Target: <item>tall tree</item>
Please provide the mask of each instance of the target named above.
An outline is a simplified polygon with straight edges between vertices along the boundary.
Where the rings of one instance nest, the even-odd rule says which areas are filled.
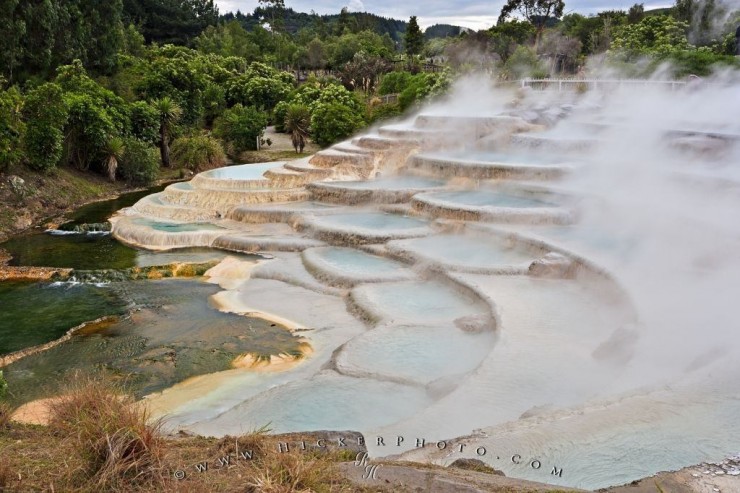
[[[536,27],[536,38],[535,43],[538,43],[547,24],[552,19],[556,19],[561,17],[563,13],[565,5],[564,0],[509,0],[502,8],[500,15],[498,19],[498,23],[505,22],[513,13],[517,12]]]
[[[159,114],[160,122],[160,138],[159,143],[162,165],[166,167],[170,167],[170,153],[169,144],[172,136],[173,128],[180,119],[182,115],[182,110],[173,100],[168,97],[164,97],[155,102],[155,106]]]
[[[640,4],[635,3],[628,11],[627,16],[628,23],[633,24],[640,22],[644,17],[645,13],[644,12],[644,4],[640,3]]]
[[[418,24],[416,16],[411,16],[408,24],[404,38],[405,49],[407,54],[412,57],[421,53],[423,48],[424,38]]]

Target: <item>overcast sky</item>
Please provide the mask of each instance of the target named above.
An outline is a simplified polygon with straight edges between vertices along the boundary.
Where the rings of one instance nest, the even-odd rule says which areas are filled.
[[[345,5],[352,11],[365,11],[406,21],[411,15],[416,15],[422,28],[439,23],[458,25],[475,29],[482,29],[492,27],[505,0],[427,0],[423,2],[401,2],[394,0],[285,0],[285,6],[299,12],[309,12],[313,10],[320,14],[337,14]],[[566,13],[577,12],[585,15],[611,9],[627,9],[636,2],[632,0],[566,0]],[[216,0],[221,13],[240,10],[244,13],[251,13],[257,5],[257,0]],[[643,0],[646,9],[672,6],[674,2],[670,0]]]

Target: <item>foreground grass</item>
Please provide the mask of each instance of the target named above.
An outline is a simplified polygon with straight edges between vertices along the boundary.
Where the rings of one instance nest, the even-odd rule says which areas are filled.
[[[0,403],[0,491],[121,491],[125,492],[152,491],[237,491],[275,493],[306,492],[341,492],[364,491],[343,478],[334,467],[340,461],[355,460],[344,452],[329,449],[326,453],[292,451],[276,454],[278,438],[259,432],[236,438],[216,439],[190,436],[165,438],[160,432],[161,422],[150,420],[146,408],[100,380],[82,379],[80,383],[73,385],[49,406],[49,426],[27,425],[9,422],[10,408]]]

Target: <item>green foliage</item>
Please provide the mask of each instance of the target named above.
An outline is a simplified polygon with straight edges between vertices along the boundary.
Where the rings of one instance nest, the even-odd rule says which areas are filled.
[[[0,28],[4,34],[0,37],[0,69],[10,82],[23,81],[36,74],[50,75],[57,66],[79,59],[88,68],[100,73],[109,73],[116,67],[116,56],[123,44],[122,0],[95,2],[87,0],[38,0],[32,1],[4,0],[0,5]]]
[[[691,49],[686,34],[689,25],[670,16],[663,16],[648,16],[638,23],[624,26],[615,31],[610,51],[611,56],[622,61],[633,61],[645,55],[651,56],[664,57],[681,50]]]
[[[382,95],[393,94],[397,94],[403,91],[408,85],[412,77],[411,73],[404,71],[394,71],[384,75],[378,89],[378,94]]]
[[[262,136],[268,121],[267,115],[263,112],[253,107],[246,107],[239,104],[225,111],[214,123],[214,135],[223,140],[227,143],[227,148],[231,154],[237,155],[244,151],[257,149],[257,140]]]
[[[726,55],[718,55],[710,49],[706,47],[701,47],[696,49],[679,51],[672,53],[668,59],[671,63],[672,72],[675,77],[683,77],[689,75],[694,75],[705,76],[710,75],[713,69],[720,65],[735,67],[740,69],[740,65],[734,56]]]
[[[419,27],[416,16],[411,16],[408,24],[404,38],[404,43],[406,54],[410,56],[415,56],[420,54],[423,48],[424,42],[424,37]]]
[[[311,114],[309,108],[303,105],[293,104],[288,107],[285,117],[285,129],[291,136],[292,145],[297,153],[302,153],[307,139],[309,135],[311,120]]]
[[[514,19],[510,21],[500,22],[489,30],[490,36],[490,45],[492,50],[499,55],[504,62],[508,59],[518,46],[526,44],[535,38],[536,30],[531,23]]]
[[[498,23],[503,23],[515,12],[521,15],[536,28],[538,39],[548,22],[552,19],[557,19],[562,16],[565,4],[563,0],[508,0],[506,4],[503,6],[498,19]]]
[[[280,101],[275,107],[273,111],[273,123],[275,127],[276,132],[283,133],[285,132],[285,118],[290,105],[289,101]]]
[[[128,138],[123,141],[124,151],[118,163],[118,173],[130,184],[143,186],[152,184],[156,180],[159,167],[159,160],[157,154],[156,148],[146,142],[133,138]]]
[[[63,96],[62,89],[55,83],[46,83],[28,93],[23,106],[23,115],[26,122],[26,130],[24,138],[24,146],[27,162],[30,167],[37,170],[48,171],[54,168],[61,160],[64,148],[64,128],[67,122],[68,112]]]
[[[218,140],[208,135],[203,134],[199,135],[180,137],[172,143],[172,157],[173,161],[177,166],[189,169],[196,172],[218,167],[223,166],[226,161],[225,153],[221,144]]]
[[[400,107],[396,102],[391,104],[377,104],[371,107],[369,114],[369,123],[373,124],[379,121],[385,120],[397,117],[401,115],[402,111]]]
[[[20,93],[15,87],[5,91],[0,91],[0,174],[13,165],[19,164],[23,157],[22,143],[25,125],[21,117],[21,112],[23,101]]]
[[[399,105],[401,109],[405,111],[415,104],[421,101],[426,97],[432,94],[432,91],[443,75],[435,73],[420,73],[411,77],[405,87],[401,92],[399,96]],[[439,87],[440,93],[443,88]]]
[[[100,106],[86,94],[68,93],[63,97],[68,110],[68,117],[65,129],[65,149],[66,161],[72,164],[79,169],[87,170],[103,151],[110,138],[118,133],[112,120],[104,108]]]
[[[504,69],[506,76],[510,79],[518,79],[526,77],[539,78],[547,77],[547,73],[539,60],[535,51],[531,48],[523,46],[519,46],[509,58],[504,65]]]
[[[138,101],[131,104],[129,109],[130,121],[130,129],[129,133],[134,137],[150,144],[155,144],[159,141],[160,121],[160,114],[155,106],[145,101]]]
[[[358,115],[364,113],[364,105],[353,92],[348,91],[345,87],[337,84],[331,84],[321,88],[318,98],[317,97],[313,102],[309,102],[308,105],[313,114],[320,105],[335,104],[339,104],[349,108]]]
[[[310,129],[313,140],[321,146],[326,146],[340,140],[348,137],[363,125],[363,120],[353,108],[339,102],[318,102],[312,110],[312,116]]]
[[[168,97],[165,97],[158,100],[153,103],[159,118],[159,143],[162,165],[166,167],[170,166],[169,144],[173,136],[175,127],[182,117],[183,113],[182,109],[178,104]]]
[[[139,26],[143,35],[148,43],[171,44],[185,45],[198,35],[208,26],[217,24],[219,15],[217,5],[211,0],[164,0],[160,1],[146,0],[125,0],[123,14],[124,21]]]

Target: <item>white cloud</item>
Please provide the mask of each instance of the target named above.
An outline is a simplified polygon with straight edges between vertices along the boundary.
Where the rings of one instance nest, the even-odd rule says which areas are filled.
[[[364,3],[360,0],[351,0],[348,5],[348,9],[351,11],[360,12],[362,12],[366,10]]]
[[[393,0],[287,0],[285,6],[299,12],[309,12],[313,10],[320,14],[338,14],[345,5],[352,11],[365,11],[388,17],[405,20],[414,15],[418,16],[420,26],[424,27],[438,23],[446,23],[476,29],[486,29],[494,24],[505,0],[486,1],[482,0],[427,0],[422,4],[414,2],[400,2]],[[673,0],[588,0],[566,0],[566,13],[576,12],[586,15],[605,10],[618,9],[625,10],[635,3],[644,3],[646,9],[669,7],[673,5]],[[251,13],[258,4],[257,0],[215,0],[222,13],[239,10],[245,13]],[[724,0],[728,2],[739,2],[740,0]]]

